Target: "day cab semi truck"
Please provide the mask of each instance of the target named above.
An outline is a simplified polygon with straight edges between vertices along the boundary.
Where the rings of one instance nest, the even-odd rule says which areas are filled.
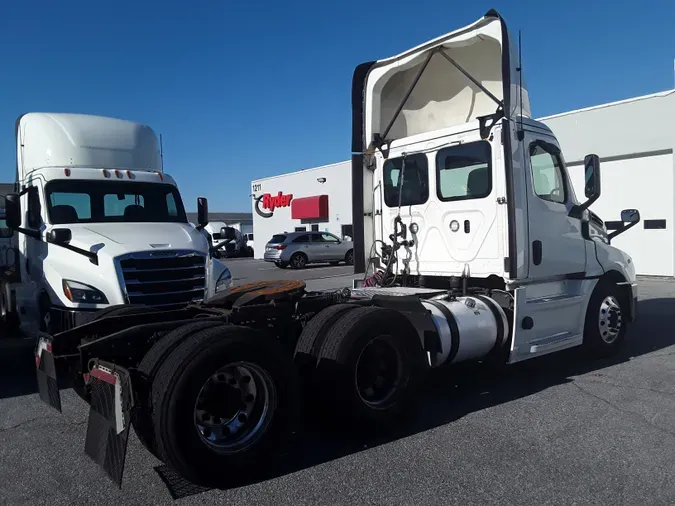
[[[476,22],[393,57],[358,65],[353,75],[353,198],[355,271],[364,275],[351,289],[310,293],[301,281],[258,282],[237,286],[181,308],[126,306],[123,311],[99,313],[93,321],[56,334],[41,333],[35,353],[41,398],[55,408],[62,408],[56,377],[61,363],[73,362],[84,379],[83,396],[91,405],[84,451],[120,485],[130,426],[147,449],[185,479],[202,484],[223,484],[239,473],[254,472],[273,463],[297,426],[300,403],[314,415],[349,431],[377,430],[413,410],[427,372],[470,360],[510,364],[580,345],[596,357],[616,353],[636,315],[637,287],[632,258],[610,244],[613,238],[639,221],[637,209],[622,212],[623,227],[610,233],[589,207],[601,195],[599,156],[586,156],[584,197],[576,196],[558,143],[552,130],[530,118],[528,98],[519,62],[503,18],[492,10]]]
[[[205,236],[189,225],[180,193],[174,179],[163,171],[161,154],[156,133],[148,126],[120,119],[76,114],[27,113],[16,120],[17,157],[15,189],[5,200],[5,219],[10,232],[13,263],[4,269],[0,278],[0,303],[2,319],[10,335],[18,330],[29,336],[41,331],[56,333],[86,321],[98,310],[123,304],[138,304],[150,307],[183,307],[186,303],[199,301],[231,286],[231,274],[223,263],[214,259]],[[199,199],[200,229],[208,223],[206,199]]]

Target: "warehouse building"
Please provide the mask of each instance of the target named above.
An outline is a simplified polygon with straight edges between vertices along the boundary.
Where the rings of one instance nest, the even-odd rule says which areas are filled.
[[[253,221],[253,231],[262,247],[275,234],[296,231],[319,231],[331,233],[341,238],[352,238],[351,161],[338,163],[252,181]],[[254,258],[262,258],[265,250],[260,247],[254,250]]]
[[[592,152],[600,156],[602,195],[591,207],[607,224],[608,229],[615,229],[620,225],[619,218],[622,209],[634,208],[640,211],[642,220],[636,227],[614,239],[613,243],[633,257],[638,274],[675,277],[675,236],[672,225],[675,218],[675,160],[673,156],[675,145],[675,128],[670,123],[675,114],[675,90],[663,92],[550,116],[539,119],[553,130],[560,143],[576,194],[583,200],[583,158]],[[351,236],[352,213],[351,204],[351,161],[330,165],[252,181],[253,228],[262,246],[273,234],[298,230],[315,230],[328,231],[339,236]],[[263,249],[257,248],[255,256],[262,259]]]

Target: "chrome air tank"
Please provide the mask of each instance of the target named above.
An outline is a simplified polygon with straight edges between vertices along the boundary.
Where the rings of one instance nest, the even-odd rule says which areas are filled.
[[[509,327],[506,315],[497,302],[486,296],[466,296],[454,298],[444,297],[422,300],[422,304],[429,310],[440,337],[440,351],[434,352],[429,352],[429,360],[431,367],[437,367],[447,363],[456,363],[469,360],[481,359],[487,355],[494,349],[503,345],[507,342],[509,334]]]

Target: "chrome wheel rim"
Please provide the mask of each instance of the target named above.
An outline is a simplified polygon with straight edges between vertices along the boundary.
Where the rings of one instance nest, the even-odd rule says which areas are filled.
[[[363,349],[356,363],[355,372],[355,383],[358,394],[362,401],[371,408],[380,409],[386,407],[391,399],[396,393],[404,378],[403,360],[398,347],[394,344],[392,336],[384,335],[373,339]]]
[[[620,304],[615,296],[607,296],[601,304],[598,316],[598,326],[601,338],[608,344],[613,343],[618,337],[622,327],[622,316]]]
[[[216,453],[225,454],[237,453],[245,450],[257,442],[269,428],[277,403],[277,395],[275,385],[267,371],[255,364],[247,362],[237,362],[229,364],[212,374],[202,387],[196,401],[194,411],[194,424],[202,442]]]

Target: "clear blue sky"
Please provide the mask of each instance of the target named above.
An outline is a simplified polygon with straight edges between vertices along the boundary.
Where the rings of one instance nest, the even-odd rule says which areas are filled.
[[[353,68],[361,62],[387,57],[478,19],[491,8],[499,9],[514,35],[522,29],[524,67],[535,117],[674,88],[675,4],[672,0],[630,2],[584,1],[548,2],[529,0],[455,2],[423,0],[368,2],[353,0],[327,2],[299,0],[243,2],[199,0],[192,2],[182,0],[52,1],[5,1],[0,16],[0,60],[1,64],[0,135],[1,182],[13,182],[15,161],[14,122],[22,112],[75,112],[108,115],[147,123],[164,136],[165,170],[176,177],[188,210],[196,209],[196,196],[208,196],[213,211],[250,211],[250,180],[349,159],[351,118],[350,93]]]

